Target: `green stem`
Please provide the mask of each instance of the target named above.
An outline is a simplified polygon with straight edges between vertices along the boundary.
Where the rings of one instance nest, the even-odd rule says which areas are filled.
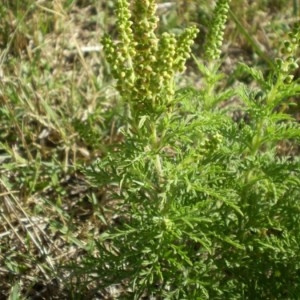
[[[234,13],[230,10],[229,11],[229,15],[231,18],[235,23],[238,29],[245,37],[248,42],[252,47],[257,54],[273,69],[275,68],[275,66],[273,62],[261,49],[257,42],[251,36],[245,28],[240,22]]]
[[[156,151],[160,148],[159,145],[159,139],[157,135],[157,130],[155,122],[154,121],[151,125],[152,133],[152,145],[151,145],[153,150]],[[161,178],[163,177],[163,173],[160,156],[158,152],[155,156],[155,164],[156,168],[159,178]]]
[[[293,13],[296,18],[298,15],[298,0],[293,0]]]

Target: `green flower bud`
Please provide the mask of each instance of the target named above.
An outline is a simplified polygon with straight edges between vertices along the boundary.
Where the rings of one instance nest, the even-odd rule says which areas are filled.
[[[299,68],[299,66],[296,62],[292,62],[294,63],[289,64],[289,69],[290,71],[294,71]]]
[[[287,75],[284,81],[287,85],[288,84],[292,82],[294,78],[294,76],[292,75]]]

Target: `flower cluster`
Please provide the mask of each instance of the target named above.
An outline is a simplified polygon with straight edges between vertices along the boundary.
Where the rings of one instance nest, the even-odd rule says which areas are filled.
[[[201,154],[206,155],[210,153],[212,154],[213,153],[220,148],[224,139],[224,138],[220,133],[216,132],[214,133],[208,134],[207,137],[204,137],[200,144],[201,148]]]
[[[224,33],[225,29],[225,25],[229,8],[229,4],[230,0],[218,0],[218,1],[215,8],[214,16],[212,20],[207,39],[206,44],[205,51],[205,55],[206,59],[211,60],[217,59],[220,57],[223,38]]]
[[[162,111],[169,105],[173,98],[174,92],[173,82],[175,73],[183,71],[186,60],[190,54],[192,44],[198,32],[197,28],[193,26],[185,30],[182,34],[177,37],[169,33],[165,33],[158,37],[155,33],[159,19],[155,16],[156,8],[155,0],[137,0],[132,2],[132,10],[129,9],[129,0],[118,0],[117,10],[119,41],[113,41],[109,36],[104,36],[102,41],[107,59],[111,66],[113,76],[117,81],[117,88],[124,101],[128,103],[132,113],[139,116],[148,113]]]
[[[133,38],[133,33],[131,28],[132,22],[130,19],[131,16],[129,8],[129,4],[127,0],[119,0],[117,3],[117,25],[120,41],[115,44],[108,35],[105,35],[102,40],[103,45],[107,60],[111,66],[111,70],[112,74],[117,80],[117,87],[119,91],[122,95],[128,90],[132,88],[134,83],[135,76],[133,70],[133,64],[132,59],[135,54]]]
[[[294,76],[290,73],[293,73],[299,66],[297,62],[298,62],[298,60],[295,56],[297,51],[300,40],[300,33],[298,29],[289,34],[289,39],[283,42],[283,46],[281,50],[282,57],[276,59],[276,65],[277,69],[282,76],[284,76],[284,82],[289,83],[293,80]]]

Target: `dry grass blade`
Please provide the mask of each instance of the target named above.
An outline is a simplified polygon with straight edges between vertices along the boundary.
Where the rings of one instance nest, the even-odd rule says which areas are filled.
[[[15,235],[18,239],[26,251],[31,251],[36,252],[36,255],[40,257],[44,257],[49,269],[53,271],[54,270],[54,266],[50,256],[49,255],[49,251],[51,240],[44,231],[41,226],[45,227],[48,223],[48,220],[42,220],[37,217],[30,217],[22,207],[12,191],[9,191],[3,180],[0,180],[1,185],[2,189],[6,189],[4,197],[4,209],[2,215],[4,221],[2,226],[5,228],[5,221],[11,230],[11,233],[7,230],[1,233],[2,237],[9,235],[11,239]],[[38,266],[44,274],[46,279],[49,279],[47,274],[39,264]],[[34,244],[36,251],[30,248]],[[28,244],[28,237],[30,241]]]

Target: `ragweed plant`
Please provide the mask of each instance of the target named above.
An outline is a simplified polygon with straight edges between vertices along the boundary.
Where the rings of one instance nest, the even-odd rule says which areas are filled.
[[[115,221],[105,214],[101,217],[109,228],[99,237],[84,263],[84,267],[93,277],[99,288],[104,290],[116,286],[120,286],[120,299],[140,299],[144,296],[160,299],[231,299],[292,298],[300,293],[300,288],[297,282],[300,270],[299,258],[300,226],[299,214],[300,184],[300,168],[298,156],[289,157],[283,153],[278,153],[279,143],[286,140],[300,141],[300,129],[293,117],[279,112],[276,107],[299,93],[299,84],[293,81],[291,63],[296,63],[291,57],[287,66],[277,61],[278,68],[267,78],[260,71],[244,66],[243,71],[251,74],[260,86],[260,91],[254,91],[244,85],[234,93],[244,104],[244,110],[249,116],[249,122],[235,121],[216,105],[234,92],[226,91],[217,92],[216,87],[223,78],[218,73],[220,38],[206,44],[210,60],[209,65],[199,63],[200,72],[210,74],[203,88],[191,96],[174,94],[173,77],[176,71],[180,71],[189,52],[192,39],[197,31],[193,28],[187,29],[178,39],[170,34],[163,34],[159,39],[155,34],[156,21],[154,1],[134,1],[130,12],[129,2],[119,0],[117,12],[120,41],[114,42],[106,36],[103,41],[107,58],[117,82],[117,89],[130,110],[128,130],[123,130],[122,142],[114,145],[104,158],[96,162],[85,171],[91,183],[106,189],[107,209],[113,210]],[[219,37],[224,33],[224,16],[228,10],[228,1],[218,1],[216,7],[216,21]],[[295,32],[289,42],[295,45],[298,38]],[[172,105],[180,101],[180,105]]]

